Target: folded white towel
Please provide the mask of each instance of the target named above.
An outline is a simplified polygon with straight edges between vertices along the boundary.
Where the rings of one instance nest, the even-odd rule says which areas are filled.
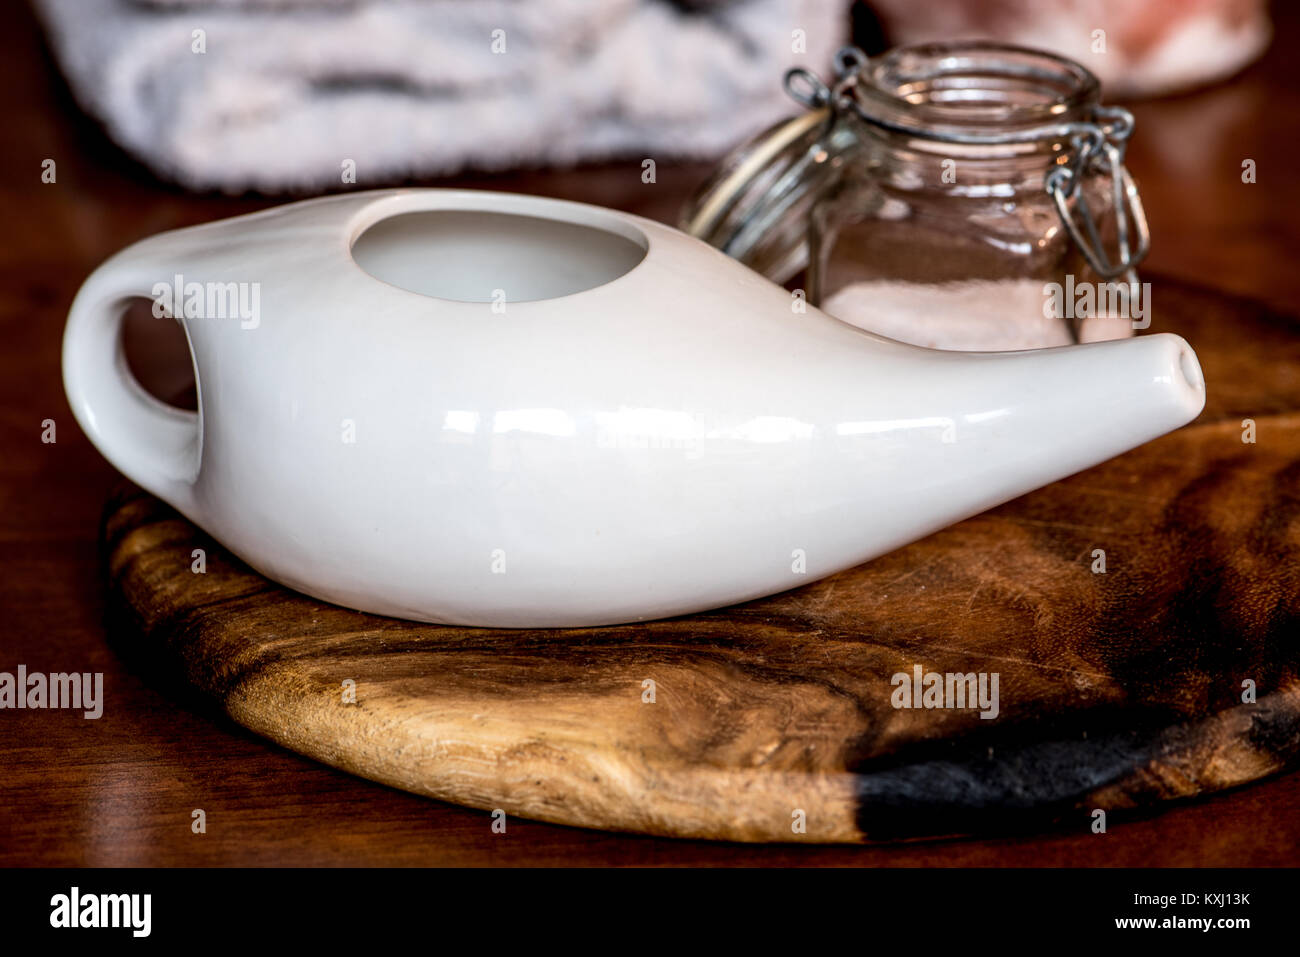
[[[716,155],[792,108],[781,88],[782,72],[792,64],[822,69],[848,32],[845,0],[737,0],[675,4],[658,0],[380,0],[343,5],[335,0],[204,0],[36,0],[58,60],[78,98],[118,142],[164,176],[196,189],[312,190],[340,184],[345,161],[353,161],[359,186],[407,176],[629,156],[662,159]],[[206,52],[193,52],[198,29]]]

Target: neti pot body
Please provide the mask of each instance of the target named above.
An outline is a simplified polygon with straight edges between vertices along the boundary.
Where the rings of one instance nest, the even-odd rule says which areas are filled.
[[[833,319],[699,240],[653,221],[583,204],[479,191],[393,190],[313,200],[151,237],[113,256],[87,280],[72,304],[62,364],[70,405],[83,429],[115,468],[195,522],[259,572],[310,595],[356,609],[431,622],[500,627],[596,626],[691,613],[781,592],[857,564],[1150,440],[1192,420],[1205,404],[1201,370],[1189,344],[1171,333],[1037,351],[974,354],[928,350],[881,338]],[[196,298],[182,320],[196,372],[199,413],[179,411],[149,396],[127,370],[118,330],[127,300],[194,288],[228,296],[231,284],[251,284],[258,314],[205,314]]]

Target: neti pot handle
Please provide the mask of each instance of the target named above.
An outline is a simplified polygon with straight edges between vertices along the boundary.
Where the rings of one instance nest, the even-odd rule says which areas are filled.
[[[158,279],[171,273],[149,254],[153,242],[148,239],[112,257],[87,279],[72,303],[64,335],[62,361],[65,390],[73,412],[82,429],[110,463],[133,482],[187,514],[192,512],[201,445],[201,415],[164,404],[144,390],[128,367],[120,333],[128,302],[135,298],[150,298]]]
[[[1149,251],[1149,228],[1138,189],[1124,163],[1125,150],[1135,122],[1131,112],[1120,107],[1093,107],[1091,120],[1058,123],[1005,133],[977,134],[942,132],[899,124],[869,111],[853,93],[869,61],[867,55],[855,47],[845,47],[834,56],[835,82],[830,88],[808,69],[796,68],[787,71],[784,82],[788,95],[811,110],[828,108],[836,113],[850,112],[862,121],[896,133],[965,145],[999,145],[1033,141],[1050,136],[1068,139],[1075,150],[1069,163],[1051,167],[1043,186],[1052,199],[1064,227],[1095,273],[1108,281],[1124,274],[1128,283],[1136,282],[1136,267]],[[1107,175],[1111,179],[1116,227],[1117,251],[1113,257],[1108,255],[1081,184],[1087,174]]]

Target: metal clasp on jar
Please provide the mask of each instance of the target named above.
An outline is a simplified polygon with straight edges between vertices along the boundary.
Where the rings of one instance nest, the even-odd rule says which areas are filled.
[[[1119,107],[1093,107],[1091,120],[1046,125],[1002,133],[960,133],[903,125],[868,112],[852,92],[868,62],[866,54],[854,47],[846,47],[835,54],[835,86],[829,87],[815,74],[803,68],[792,69],[785,74],[785,88],[791,97],[810,109],[829,109],[837,114],[849,112],[864,122],[898,134],[963,145],[992,146],[1034,142],[1050,137],[1070,142],[1074,153],[1066,164],[1054,166],[1047,174],[1044,185],[1070,238],[1080,250],[1091,268],[1106,281],[1127,274],[1128,282],[1136,282],[1134,270],[1149,251],[1149,228],[1138,189],[1124,164],[1125,149],[1135,123],[1131,112]],[[1095,216],[1080,185],[1088,174],[1109,176],[1112,182],[1117,247],[1113,256],[1107,253]]]

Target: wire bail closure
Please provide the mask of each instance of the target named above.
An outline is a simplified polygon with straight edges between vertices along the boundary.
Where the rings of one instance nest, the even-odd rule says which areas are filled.
[[[802,67],[787,71],[783,83],[788,95],[810,110],[829,108],[836,116],[850,113],[860,120],[893,133],[962,145],[1004,145],[1041,140],[1050,137],[1070,141],[1074,153],[1067,163],[1053,166],[1045,176],[1044,188],[1051,198],[1065,229],[1092,269],[1106,281],[1126,274],[1126,282],[1137,282],[1135,268],[1149,252],[1149,227],[1138,189],[1124,163],[1125,151],[1134,126],[1132,112],[1120,107],[1093,107],[1091,121],[1050,124],[1014,132],[983,134],[941,132],[921,126],[897,123],[869,113],[852,93],[870,60],[862,50],[851,46],[840,49],[834,57],[835,83],[829,88],[816,74]],[[1086,175],[1108,176],[1112,184],[1116,222],[1116,248],[1114,258],[1108,255],[1094,216],[1081,185]]]

